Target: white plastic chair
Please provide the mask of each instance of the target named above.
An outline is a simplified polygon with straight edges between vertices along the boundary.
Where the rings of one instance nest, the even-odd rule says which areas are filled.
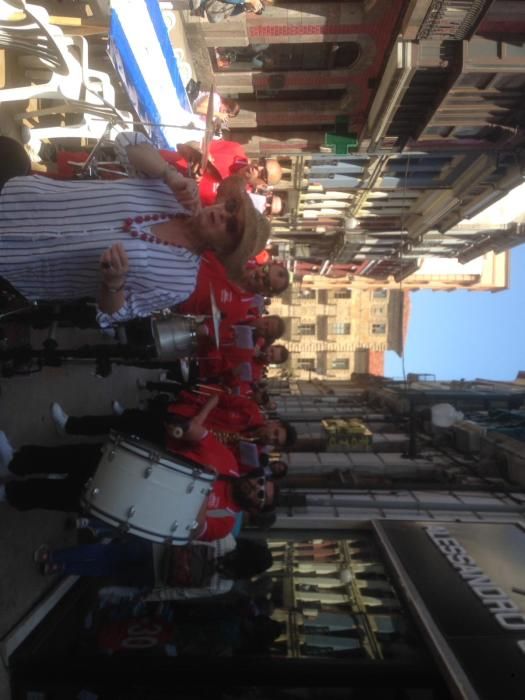
[[[30,68],[28,75],[34,79],[44,78],[44,82],[13,88],[0,89],[0,102],[25,101],[35,98],[61,99],[62,94],[77,100],[80,96],[85,72],[82,65],[83,53],[87,52],[87,43],[83,37],[65,37],[59,28],[49,24],[49,16],[45,8],[27,4],[21,0],[3,0],[3,6],[11,6],[13,10],[11,17],[6,17],[4,12],[0,21],[0,48],[16,51],[21,54],[21,64],[25,59]],[[78,50],[81,55],[78,59]]]
[[[61,114],[79,114],[79,123],[67,126],[54,126],[34,127],[26,131],[25,143],[32,143],[43,139],[64,138],[82,138],[99,140],[103,135],[108,124],[112,126],[107,136],[112,140],[122,131],[130,129],[129,124],[133,122],[133,117],[129,112],[119,111],[111,104],[104,101],[103,95],[94,93],[89,90],[86,93],[87,100],[71,100],[62,95],[62,102],[46,108],[28,113],[21,113],[14,116],[19,120],[31,117]]]
[[[113,125],[112,137],[127,127],[121,123],[124,118],[129,118],[129,114],[122,115],[114,108],[115,91],[108,74],[89,68],[88,42],[82,36],[64,36],[59,28],[49,24],[49,16],[45,8],[27,4],[20,0],[9,0],[9,4],[17,10],[11,18],[0,19],[0,44],[22,52],[18,63],[27,68],[26,77],[44,81],[39,84],[0,91],[0,101],[28,100],[35,97],[50,98],[59,102],[50,107],[16,114],[18,120],[35,118],[39,116],[75,113],[79,115],[79,122],[65,127],[60,125],[39,127],[23,130],[26,143],[35,144],[35,151],[42,139],[64,138],[68,137],[98,139],[104,134],[108,122]]]

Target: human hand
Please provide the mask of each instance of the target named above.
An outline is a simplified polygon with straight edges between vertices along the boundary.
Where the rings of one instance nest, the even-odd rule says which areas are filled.
[[[202,176],[202,170],[201,166],[202,158],[202,153],[195,147],[189,144],[177,144],[177,152],[188,162],[188,175],[195,179],[198,183]]]
[[[165,172],[163,178],[165,183],[176,196],[179,203],[188,209],[193,213],[197,213],[201,207],[198,185],[196,181],[192,179],[184,177],[174,168],[168,167]]]
[[[261,11],[264,7],[263,3],[259,0],[245,0],[245,5],[249,6],[249,11],[252,12],[257,12]]]
[[[100,261],[101,274],[103,282],[106,286],[118,288],[124,284],[125,278],[129,270],[129,263],[126,251],[122,243],[118,242],[113,245],[102,254]]]
[[[194,443],[198,443],[206,436],[207,432],[206,428],[202,425],[202,421],[201,421],[196,417],[189,421],[189,424],[183,435],[183,440]]]
[[[215,394],[211,395],[209,399],[207,401],[204,408],[209,412],[215,408],[218,405],[219,401],[219,396],[216,392]]]

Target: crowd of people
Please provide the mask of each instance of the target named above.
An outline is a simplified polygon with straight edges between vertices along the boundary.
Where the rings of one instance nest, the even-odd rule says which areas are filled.
[[[249,161],[239,143],[212,141],[208,166],[197,180],[186,175],[201,156],[194,143],[183,146],[176,152],[156,150],[140,133],[124,133],[116,141],[116,154],[131,176],[124,179],[86,181],[53,179],[38,175],[4,176],[0,197],[0,277],[30,302],[60,304],[79,303],[92,310],[92,322],[107,332],[166,308],[181,314],[203,316],[198,333],[198,384],[181,390],[169,381],[170,393],[155,397],[144,406],[99,416],[69,416],[59,396],[50,409],[58,433],[81,436],[99,436],[101,441],[48,447],[28,444],[14,451],[6,434],[0,432],[0,500],[19,510],[38,508],[74,512],[83,520],[86,486],[97,472],[111,431],[143,441],[164,453],[216,476],[201,506],[186,545],[179,547],[109,529],[109,538],[67,549],[51,550],[44,545],[35,552],[35,559],[44,574],[65,573],[113,577],[121,590],[138,592],[142,600],[186,600],[250,589],[247,580],[271,566],[271,552],[263,542],[231,538],[242,512],[250,515],[255,523],[272,523],[280,478],[286,475],[287,465],[274,454],[289,448],[297,438],[292,426],[277,416],[265,380],[268,365],[286,362],[288,349],[278,341],[286,329],[282,318],[267,312],[268,299],[285,291],[290,282],[287,268],[264,253],[269,236],[272,207],[253,197],[260,184],[270,188],[282,176],[277,160]],[[89,531],[108,533],[108,525],[87,512]],[[220,324],[211,320],[219,310]]]

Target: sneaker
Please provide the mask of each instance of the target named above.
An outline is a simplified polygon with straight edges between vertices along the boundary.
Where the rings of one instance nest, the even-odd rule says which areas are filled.
[[[55,427],[59,435],[64,435],[66,432],[66,425],[69,418],[68,414],[63,410],[59,403],[53,402],[50,409],[52,419],[55,425]]]
[[[124,413],[125,409],[123,405],[119,402],[116,400],[114,400],[111,405],[113,414],[117,416],[121,416]]]
[[[6,436],[4,432],[0,430],[0,476],[6,476],[10,474],[8,467],[13,457],[14,450]]]

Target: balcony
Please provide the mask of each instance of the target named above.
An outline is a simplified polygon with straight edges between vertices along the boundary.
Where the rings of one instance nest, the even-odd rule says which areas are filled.
[[[454,39],[466,39],[472,36],[479,22],[492,2],[492,0],[471,0],[467,3],[463,0],[433,0],[422,23],[417,36],[418,40],[441,38]]]

